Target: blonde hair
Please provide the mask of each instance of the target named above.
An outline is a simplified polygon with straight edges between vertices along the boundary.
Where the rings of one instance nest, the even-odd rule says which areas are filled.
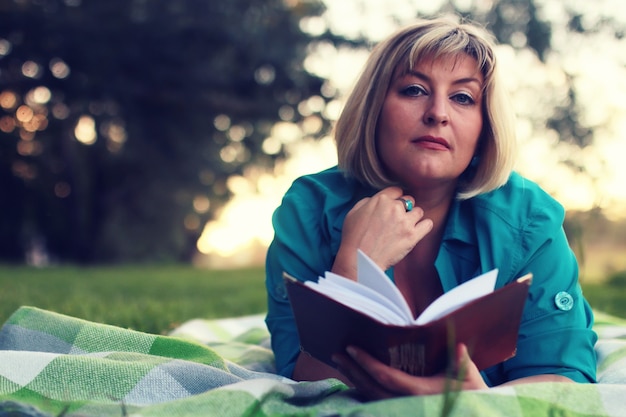
[[[457,198],[465,199],[494,190],[506,182],[513,168],[516,142],[513,111],[498,75],[492,37],[487,31],[473,24],[461,23],[448,18],[420,21],[400,30],[374,47],[361,74],[348,98],[335,127],[339,167],[348,175],[363,183],[378,189],[398,184],[388,177],[378,155],[376,147],[376,133],[379,116],[389,87],[394,78],[409,71],[422,59],[436,59],[443,56],[469,55],[475,59],[484,78],[482,111],[484,120],[483,127],[477,150],[477,163],[472,165],[460,180]]]

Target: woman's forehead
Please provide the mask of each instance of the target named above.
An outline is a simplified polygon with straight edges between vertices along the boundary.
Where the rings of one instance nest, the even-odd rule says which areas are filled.
[[[452,71],[458,68],[462,68],[466,69],[470,67],[476,71],[468,71],[472,73],[480,73],[481,79],[485,72],[480,67],[476,58],[464,52],[457,53],[450,53],[438,55],[429,55],[412,57],[408,56],[397,66],[394,72],[394,78],[402,76],[415,71],[420,68],[425,69],[429,69],[433,66],[441,66]]]

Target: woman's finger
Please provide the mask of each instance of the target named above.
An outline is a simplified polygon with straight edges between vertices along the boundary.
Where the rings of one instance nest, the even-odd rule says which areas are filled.
[[[461,343],[457,345],[456,354],[456,365],[457,379],[462,380],[463,389],[471,390],[476,389],[483,389],[488,388],[478,369],[470,356],[466,345]]]
[[[445,385],[445,378],[437,376],[433,377],[417,377],[391,367],[379,361],[361,349],[351,347],[347,350],[351,357],[368,375],[377,385],[382,387],[388,395],[396,396],[419,395],[426,395],[442,393]]]
[[[332,358],[338,366],[336,367],[342,374],[346,376],[359,393],[370,399],[382,399],[394,397],[395,395],[386,389],[376,381],[356,362],[349,356],[344,354],[336,354]]]

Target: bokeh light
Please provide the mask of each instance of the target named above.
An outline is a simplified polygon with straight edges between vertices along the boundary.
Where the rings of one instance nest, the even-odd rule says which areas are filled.
[[[40,65],[33,61],[27,61],[22,65],[22,73],[25,77],[32,78],[39,78],[41,75],[41,69]]]
[[[80,142],[86,145],[91,145],[95,143],[97,139],[97,134],[95,125],[95,121],[92,116],[84,115],[79,118],[79,119],[74,130],[75,138]]]
[[[50,61],[49,68],[51,72],[54,77],[59,79],[63,79],[67,78],[70,74],[70,69],[68,65],[64,61],[59,58],[55,58]]]

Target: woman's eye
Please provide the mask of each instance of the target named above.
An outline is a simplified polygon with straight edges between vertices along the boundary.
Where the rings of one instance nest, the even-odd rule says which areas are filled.
[[[416,85],[411,85],[402,89],[402,94],[409,96],[416,97],[421,95],[425,95],[426,93],[425,89],[420,86]]]
[[[453,96],[453,100],[460,104],[466,105],[470,105],[475,103],[474,99],[468,94],[464,93],[458,93]]]

